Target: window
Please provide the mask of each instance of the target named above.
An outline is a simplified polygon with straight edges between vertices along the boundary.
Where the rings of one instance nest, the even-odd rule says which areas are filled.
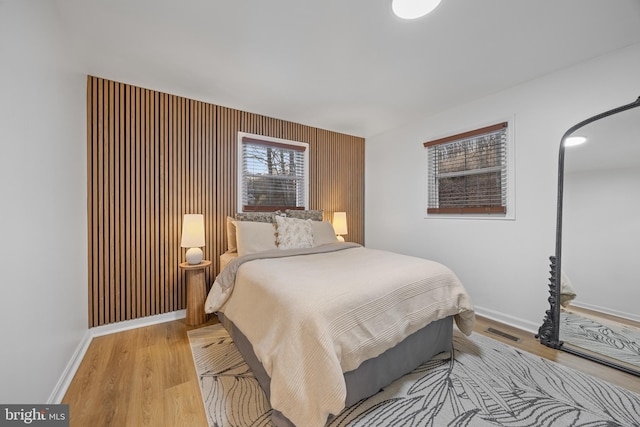
[[[243,212],[252,211],[272,211],[288,209],[306,209],[308,202],[308,144],[304,143],[242,133],[239,133],[239,211]]]
[[[508,190],[509,174],[507,150],[508,131],[508,122],[494,125],[424,143],[427,150],[428,187],[427,214],[488,214],[500,216],[507,214],[509,198]]]

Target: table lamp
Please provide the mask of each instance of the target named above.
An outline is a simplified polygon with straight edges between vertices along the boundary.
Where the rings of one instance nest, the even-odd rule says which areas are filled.
[[[203,214],[185,214],[183,222],[181,243],[181,247],[189,248],[186,253],[186,259],[187,263],[192,265],[199,264],[203,258],[203,253],[200,248],[205,246],[204,219]]]
[[[348,234],[346,212],[334,212],[333,217],[333,222],[332,224],[338,239],[340,242],[344,242],[344,238],[341,236]]]

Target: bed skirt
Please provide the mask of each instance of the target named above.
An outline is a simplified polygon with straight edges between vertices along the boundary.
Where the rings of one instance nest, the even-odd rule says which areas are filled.
[[[374,358],[363,362],[357,369],[344,373],[347,393],[344,407],[348,407],[363,399],[371,396],[398,378],[412,371],[421,364],[439,353],[451,351],[452,347],[453,327],[453,317],[448,317],[433,322],[412,334],[394,347]],[[218,316],[221,323],[230,334],[242,356],[253,372],[268,399],[270,395],[270,378],[257,358],[249,341],[238,328],[219,311]],[[274,409],[272,416],[272,420],[277,427],[290,427],[294,425],[283,415]]]

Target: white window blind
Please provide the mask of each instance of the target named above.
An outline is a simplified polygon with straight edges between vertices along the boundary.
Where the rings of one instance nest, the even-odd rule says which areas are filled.
[[[273,211],[281,209],[305,209],[307,198],[307,153],[307,145],[302,143],[285,143],[259,139],[244,136],[241,141],[241,194],[243,211]]]
[[[428,183],[427,214],[505,214],[507,210],[508,179],[507,168],[507,122],[424,143],[427,150]]]

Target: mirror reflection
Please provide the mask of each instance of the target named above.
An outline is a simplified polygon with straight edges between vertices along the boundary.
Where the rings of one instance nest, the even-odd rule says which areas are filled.
[[[565,144],[562,225],[561,299],[559,339],[574,351],[583,352],[630,370],[640,371],[640,108],[633,108],[595,121],[575,131],[570,137],[582,137],[583,143],[572,146]]]

